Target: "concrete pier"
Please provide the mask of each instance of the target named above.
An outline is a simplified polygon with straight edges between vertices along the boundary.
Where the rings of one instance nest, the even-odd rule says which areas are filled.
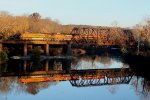
[[[3,46],[1,42],[0,45],[0,53],[3,49]]]
[[[45,44],[45,50],[46,56],[49,56],[49,44]]]
[[[27,56],[27,44],[25,42],[24,47],[24,56]]]

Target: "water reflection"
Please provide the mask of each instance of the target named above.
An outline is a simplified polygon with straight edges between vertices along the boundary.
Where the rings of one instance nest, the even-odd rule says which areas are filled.
[[[69,80],[71,85],[75,87],[79,87],[98,86],[108,85],[125,84],[129,84],[130,81],[133,75],[133,74],[130,69],[126,68],[122,69],[106,69],[100,70],[102,69],[90,70],[71,70],[66,72],[60,71],[52,71],[45,73],[45,71],[41,72],[42,71],[38,71],[30,73],[20,73],[20,75],[14,73],[16,76],[18,75],[18,77],[8,77],[13,75],[12,74],[12,73],[5,73],[1,74],[1,76],[5,75],[5,77],[0,77],[1,83],[1,92],[5,91],[7,94],[10,90],[11,92],[11,87],[13,87],[29,93],[32,94],[36,94],[41,90],[48,87],[53,84],[57,84],[60,81],[67,81]]]
[[[84,87],[85,90],[88,87],[93,87],[91,88],[95,89],[98,87],[106,87],[107,85],[107,89],[110,93],[115,94],[121,89],[124,85],[128,85],[131,87],[133,87],[128,90],[133,89],[136,94],[133,95],[137,98],[138,97],[141,99],[149,99],[150,97],[150,84],[149,77],[142,76],[143,74],[142,75],[141,73],[139,77],[138,71],[133,68],[128,68],[135,64],[128,63],[124,61],[124,64],[121,59],[120,61],[114,58],[97,56],[93,56],[91,57],[87,56],[85,57],[80,57],[72,59],[57,59],[45,60],[40,62],[36,62],[27,60],[9,60],[8,63],[2,64],[0,67],[0,94],[6,95],[10,95],[12,93],[21,93],[26,94],[38,95],[41,90],[45,90],[44,91],[50,87],[55,87],[60,85],[64,83],[65,82],[66,86],[64,87],[67,87],[71,86],[75,88],[70,88],[70,90],[75,89],[76,87],[80,88]],[[65,91],[68,93],[71,91]],[[65,89],[66,88],[60,87],[61,88]],[[69,82],[69,84],[67,83],[66,82]],[[50,88],[49,91],[51,91]]]
[[[81,57],[75,61],[76,63],[71,66],[73,67],[71,68],[80,70],[83,69],[101,69],[116,68],[129,68],[129,67],[128,65],[121,62],[121,61],[114,59],[116,58],[111,58],[107,56],[97,56],[89,57],[91,56],[87,56],[85,57]]]

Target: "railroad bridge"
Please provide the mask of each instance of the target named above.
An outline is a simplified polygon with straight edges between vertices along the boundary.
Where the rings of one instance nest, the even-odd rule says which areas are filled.
[[[42,45],[44,49],[45,54],[49,56],[50,46],[58,45],[67,46],[68,48],[72,47],[70,45],[90,46],[108,46],[117,45],[121,47],[122,46],[127,45],[131,45],[135,44],[135,41],[132,34],[131,30],[118,28],[108,27],[100,27],[82,26],[80,27],[74,27],[70,34],[69,35],[59,34],[48,34],[40,33],[42,34],[28,33],[24,33],[17,35],[12,36],[0,40],[0,51],[2,51],[3,47],[3,45],[19,45],[22,47],[23,55],[26,56],[28,55],[28,48],[30,45],[31,49],[33,45]]]
[[[72,38],[71,42],[74,44],[81,45],[96,45],[100,46],[105,45],[131,45],[135,42],[134,39],[133,35],[131,31],[132,30],[119,28],[109,27],[92,27],[86,26],[88,27],[76,27],[72,30],[71,35],[72,33]]]

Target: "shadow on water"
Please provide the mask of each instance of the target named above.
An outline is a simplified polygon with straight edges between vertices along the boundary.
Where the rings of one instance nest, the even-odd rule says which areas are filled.
[[[149,100],[150,98],[150,73],[149,69],[150,65],[150,57],[148,56],[144,56],[134,55],[128,54],[130,55],[125,55],[123,59],[123,62],[129,65],[132,70],[135,74],[136,78],[133,79],[132,82],[134,84],[133,86],[136,92],[140,95],[146,100]]]
[[[149,75],[150,74],[149,71],[150,61],[150,57],[146,56],[140,56],[134,55],[128,54],[130,55],[125,55],[123,59],[123,62],[129,65],[131,69],[132,69],[137,73],[135,74],[140,75],[144,77],[150,78]]]

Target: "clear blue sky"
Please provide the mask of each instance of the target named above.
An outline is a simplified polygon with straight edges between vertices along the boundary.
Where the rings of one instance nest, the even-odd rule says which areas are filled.
[[[57,19],[63,24],[80,24],[93,25],[97,25],[108,26],[112,24],[112,22],[117,21],[121,27],[128,27],[133,26],[138,23],[142,21],[146,16],[150,16],[150,0],[0,0],[0,11],[7,11],[15,15],[17,15],[30,14],[34,12],[38,12],[40,13],[42,17],[50,17],[53,19]]]

